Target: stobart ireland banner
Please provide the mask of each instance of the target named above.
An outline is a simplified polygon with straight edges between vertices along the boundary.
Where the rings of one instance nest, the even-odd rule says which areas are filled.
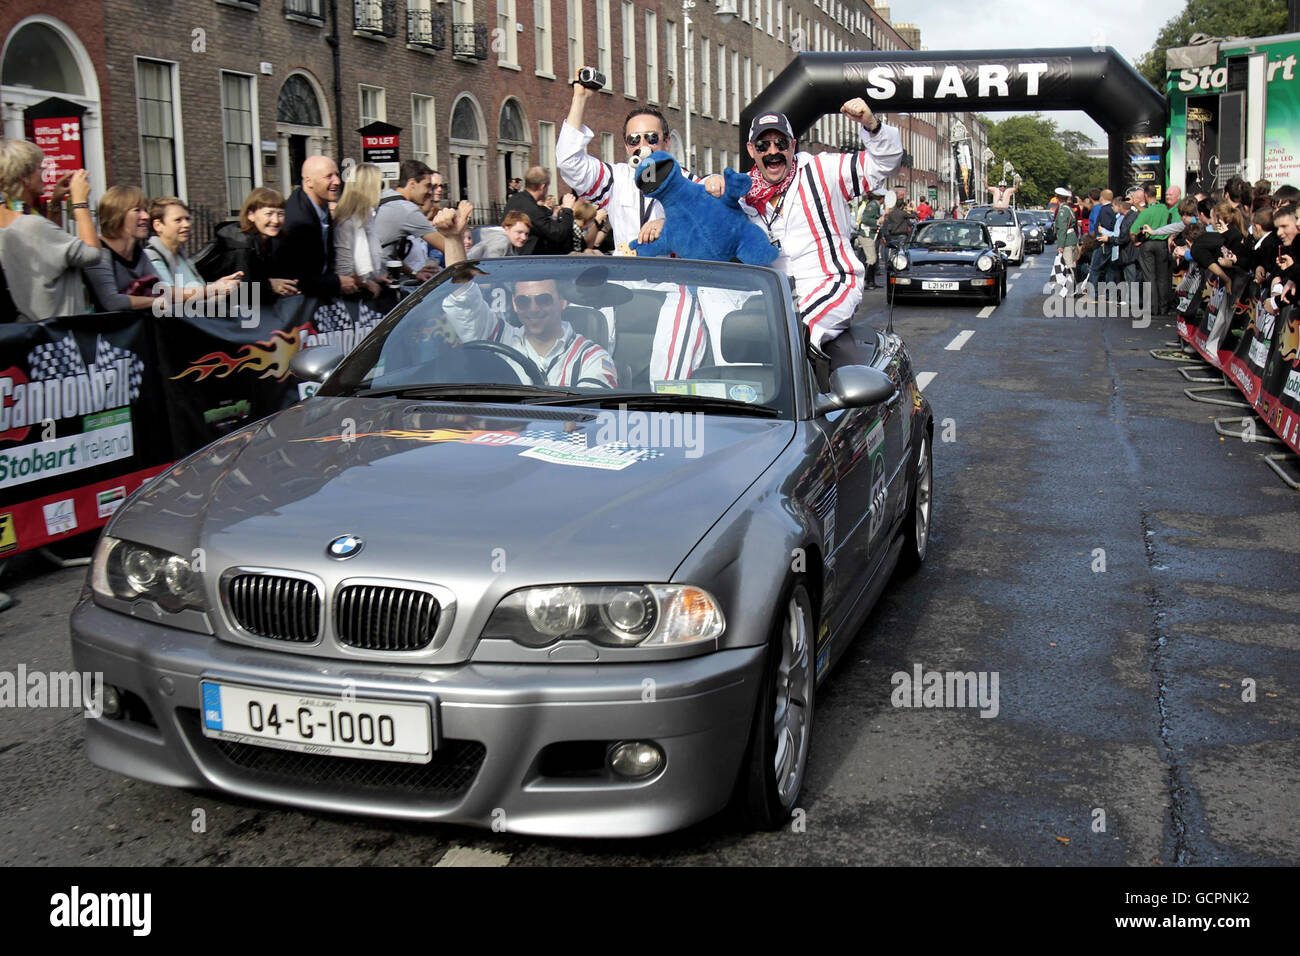
[[[25,323],[0,326],[0,558],[103,525],[131,492],[172,460],[172,448],[164,430],[156,427],[161,401],[151,329],[144,317],[126,313],[63,318],[37,324]]]

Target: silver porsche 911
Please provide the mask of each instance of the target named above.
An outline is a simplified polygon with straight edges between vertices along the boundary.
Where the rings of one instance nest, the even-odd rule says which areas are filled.
[[[925,558],[931,512],[932,420],[900,338],[877,332],[858,346],[869,364],[817,370],[807,358],[786,278],[767,268],[666,259],[525,257],[464,263],[429,280],[346,358],[328,345],[298,354],[296,372],[323,381],[314,397],[212,444],[169,469],[127,501],[106,528],[71,623],[76,668],[105,675],[104,715],[86,722],[89,760],[133,778],[309,808],[557,835],[628,836],[670,832],[732,806],[752,827],[780,827],[795,808],[808,765],[817,687],[852,638],[889,578]]]

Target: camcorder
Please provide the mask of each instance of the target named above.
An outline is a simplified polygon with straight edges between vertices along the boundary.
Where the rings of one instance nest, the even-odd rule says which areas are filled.
[[[594,91],[598,91],[604,88],[607,82],[606,76],[597,69],[590,67],[584,67],[580,69],[576,82],[585,87]]]

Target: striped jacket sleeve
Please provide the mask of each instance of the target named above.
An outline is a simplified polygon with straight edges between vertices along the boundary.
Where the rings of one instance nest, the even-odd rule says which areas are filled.
[[[604,208],[609,202],[613,180],[612,167],[587,153],[587,147],[594,134],[585,124],[580,131],[564,122],[556,144],[556,160],[559,173],[580,199],[591,201],[600,208]]]
[[[817,158],[827,176],[835,179],[830,185],[841,190],[845,200],[851,202],[853,198],[877,189],[898,169],[903,155],[901,136],[898,128],[882,124],[878,132],[873,135],[859,128],[865,148],[855,153],[821,153]]]

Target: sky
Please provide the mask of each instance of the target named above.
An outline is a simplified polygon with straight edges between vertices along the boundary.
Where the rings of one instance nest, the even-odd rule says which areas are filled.
[[[920,29],[922,45],[934,51],[1016,48],[1112,46],[1132,64],[1153,46],[1157,35],[1166,22],[1182,12],[1187,0],[1056,0],[1050,4],[1041,0],[1004,0],[976,5],[967,0],[888,0],[891,22],[915,23]],[[1079,130],[1093,139],[1097,146],[1107,146],[1107,135],[1084,112],[1057,112],[1047,113],[1061,128]],[[987,115],[996,121],[1013,114],[993,111]],[[972,10],[981,11],[981,16],[971,17]]]

